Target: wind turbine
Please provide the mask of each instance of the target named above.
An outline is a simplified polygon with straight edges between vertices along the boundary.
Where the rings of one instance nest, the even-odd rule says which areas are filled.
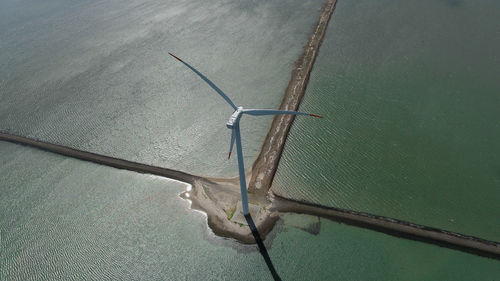
[[[227,95],[210,80],[196,69],[178,57],[169,52],[169,54],[182,63],[194,72],[202,79],[222,97],[234,110],[227,123],[226,122],[226,127],[232,130],[228,159],[230,159],[232,150],[235,142],[236,141],[237,156],[238,160],[239,175],[242,203],[243,214],[247,216],[249,215],[248,200],[244,166],[240,130],[239,124],[241,117],[245,114],[254,116],[273,115],[285,114],[292,115],[303,115],[321,118],[324,118],[318,115],[295,111],[264,109],[245,109],[241,106],[236,106]]]

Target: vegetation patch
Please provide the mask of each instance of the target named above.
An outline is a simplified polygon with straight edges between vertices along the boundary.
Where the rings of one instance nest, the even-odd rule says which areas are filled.
[[[235,204],[232,208],[225,210],[227,217],[228,221],[229,219],[230,221],[233,216],[236,210],[236,206]]]

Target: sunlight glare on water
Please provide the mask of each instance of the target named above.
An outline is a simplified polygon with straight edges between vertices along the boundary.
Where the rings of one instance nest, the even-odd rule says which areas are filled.
[[[186,60],[211,79],[237,104],[250,108],[278,108],[295,62],[316,22],[322,0],[297,1],[179,1],[134,0],[116,1],[81,1],[61,4],[57,1],[9,1],[1,13],[0,40],[0,129],[19,134],[103,154],[209,176],[236,175],[235,160],[227,161],[230,131],[224,126],[233,110],[212,89],[186,67],[167,54],[171,52]],[[251,164],[258,154],[270,124],[271,118],[264,117],[242,123],[242,131],[247,167]],[[29,14],[29,18],[18,17],[20,12]]]

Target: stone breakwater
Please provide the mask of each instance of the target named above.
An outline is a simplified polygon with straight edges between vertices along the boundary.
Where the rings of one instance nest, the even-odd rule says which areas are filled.
[[[500,243],[436,228],[426,226],[382,216],[375,215],[367,213],[355,211],[332,207],[327,207],[307,202],[299,201],[274,195],[275,199],[273,205],[276,211],[283,212],[292,212],[313,215],[356,226],[370,229],[398,237],[405,238],[446,247],[478,255],[500,260]]]
[[[330,208],[280,197],[269,192],[284,146],[289,131],[294,119],[294,116],[282,115],[274,118],[271,128],[266,137],[260,153],[249,174],[249,202],[260,207],[261,211],[253,217],[256,226],[262,238],[266,236],[275,224],[282,212],[302,213],[321,217],[401,237],[429,243],[493,258],[500,260],[500,243],[385,217],[337,208]],[[6,132],[0,132],[0,141],[7,141],[29,146],[75,158],[121,169],[157,175],[189,183],[193,187],[180,195],[184,198],[192,202],[191,207],[203,211],[207,214],[207,222],[215,234],[236,239],[244,243],[256,243],[249,228],[233,222],[229,218],[230,211],[234,212],[235,207],[240,198],[238,178],[224,179],[206,178],[171,169],[148,165],[80,150],[25,137],[13,135]],[[336,0],[329,0],[322,6],[319,20],[301,55],[295,65],[280,108],[287,110],[297,110],[306,89],[310,73],[330,18],[335,8]]]
[[[192,188],[180,196],[193,201],[191,207],[206,212],[208,224],[215,234],[236,239],[244,243],[255,243],[255,240],[249,228],[241,226],[228,220],[226,211],[240,199],[238,181],[234,179],[209,179],[170,169],[148,165],[80,150],[64,146],[2,132],[0,132],[0,140],[30,146],[47,151],[99,164],[132,171],[157,175],[174,179],[191,184]],[[301,213],[318,216],[345,223],[401,237],[434,244],[500,260],[500,243],[470,236],[381,216],[336,208],[330,208],[305,202],[297,201],[280,197],[271,193],[271,198],[250,194],[250,201],[260,206],[266,207],[255,219],[258,230],[263,238],[273,227],[279,218],[279,214],[285,212]],[[189,192],[191,196],[186,196]]]
[[[49,143],[44,141],[21,136],[15,135],[5,132],[0,131],[0,141],[6,141],[19,144],[26,145],[43,150],[78,159],[112,167],[143,173],[153,174],[177,180],[191,184],[194,184],[197,180],[201,180],[203,178],[176,170],[159,167],[149,165],[112,157],[85,151],[61,145]]]
[[[285,91],[284,97],[280,106],[281,110],[298,110],[300,104],[304,96],[312,68],[328,25],[328,23],[335,8],[337,0],[329,0],[321,7],[319,20],[314,29],[307,43],[304,47],[302,53],[296,62],[288,85]],[[248,188],[250,192],[263,194],[267,194],[270,188],[280,160],[291,125],[295,119],[295,115],[277,115],[273,120],[270,131],[268,133],[262,147],[261,151],[252,167],[252,173]]]
[[[46,151],[98,164],[131,171],[156,175],[181,181],[190,184],[191,188],[179,195],[185,199],[191,201],[191,207],[206,212],[208,225],[213,231],[217,235],[236,239],[241,242],[250,244],[255,242],[254,238],[250,229],[228,220],[227,211],[235,206],[240,198],[238,178],[226,179],[206,178],[184,172],[166,168],[149,165],[81,150],[57,144],[49,143],[44,141],[16,135],[0,131],[0,140],[33,147]],[[270,212],[271,203],[266,197],[249,194],[249,198],[251,202],[268,210],[261,211],[254,219],[259,228],[265,230],[262,239],[272,229],[275,223],[279,218],[279,214],[275,212]]]

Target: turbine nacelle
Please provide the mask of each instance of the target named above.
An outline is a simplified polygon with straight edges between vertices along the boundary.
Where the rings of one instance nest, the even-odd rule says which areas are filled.
[[[237,108],[233,113],[226,124],[227,128],[232,129],[236,123],[238,123],[241,116],[243,112],[243,107],[239,106],[241,107],[237,107]]]

